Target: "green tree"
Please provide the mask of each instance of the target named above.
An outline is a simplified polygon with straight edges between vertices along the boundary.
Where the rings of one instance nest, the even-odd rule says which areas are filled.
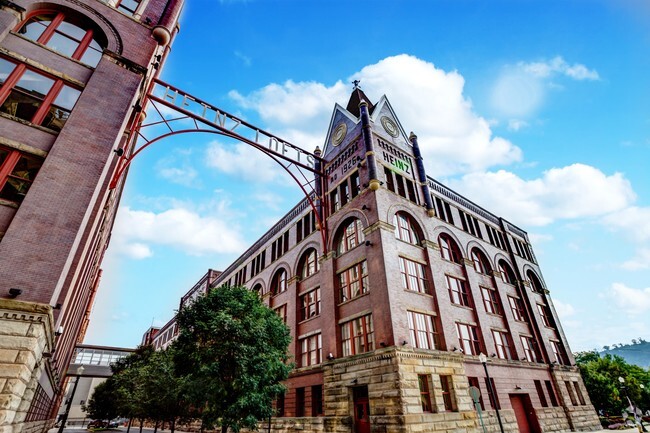
[[[179,338],[173,343],[177,370],[186,379],[192,403],[205,428],[220,426],[223,433],[230,428],[237,433],[243,427],[256,429],[258,420],[265,419],[272,415],[272,400],[285,389],[280,382],[287,378],[292,366],[288,364],[287,349],[291,339],[289,330],[276,313],[264,305],[256,294],[243,287],[223,286],[212,290],[188,307],[180,310],[177,316],[180,332]]]
[[[622,357],[608,354],[602,357],[595,351],[583,352],[575,354],[576,363],[579,367],[591,400],[596,409],[601,409],[610,414],[620,414],[623,409],[629,406],[628,397],[636,406],[644,411],[650,409],[650,370],[627,363]],[[624,383],[619,383],[619,377],[623,377]]]
[[[98,420],[110,420],[115,418],[120,414],[119,411],[118,402],[115,397],[115,382],[110,378],[96,386],[91,397],[83,407],[83,410],[87,413],[90,418]]]

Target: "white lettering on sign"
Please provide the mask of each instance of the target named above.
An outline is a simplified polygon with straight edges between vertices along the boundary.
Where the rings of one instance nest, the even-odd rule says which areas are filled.
[[[199,101],[190,95],[180,92],[167,86],[163,86],[157,83],[152,93],[158,98],[181,109],[188,111],[202,119],[229,131],[233,132],[237,129],[236,135],[245,139],[264,146],[273,151],[290,159],[294,159],[296,162],[307,165],[313,169],[315,166],[315,157],[310,153],[305,151],[294,145],[282,141],[277,138],[250,126],[238,118],[220,110],[204,102]]]

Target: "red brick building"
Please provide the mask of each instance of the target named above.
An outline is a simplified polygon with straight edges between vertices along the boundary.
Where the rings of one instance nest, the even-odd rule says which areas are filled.
[[[150,80],[158,74],[177,29],[182,0],[13,0],[2,0],[0,4],[0,432],[39,431],[50,425],[61,397],[67,370],[76,343],[81,342],[87,326],[88,316],[101,274],[100,265],[110,234],[124,178],[113,191],[108,188],[120,152],[131,152],[132,141],[128,133],[133,125],[141,120],[141,100]]]
[[[313,210],[304,199],[219,276],[211,286],[243,284],[255,291],[289,324],[293,337],[289,350],[297,366],[286,383],[287,392],[276,401],[277,416],[272,421],[274,432],[312,431],[335,432],[386,432],[481,431],[481,424],[468,389],[477,387],[487,430],[499,431],[498,411],[504,431],[545,432],[600,429],[599,422],[578,371],[526,232],[425,175],[416,136],[406,134],[385,96],[375,105],[356,88],[346,108],[336,105],[322,154],[325,174],[318,203],[328,241],[323,245]],[[486,354],[489,378],[478,356]],[[162,346],[160,332],[153,343]],[[173,329],[173,319],[165,329]]]

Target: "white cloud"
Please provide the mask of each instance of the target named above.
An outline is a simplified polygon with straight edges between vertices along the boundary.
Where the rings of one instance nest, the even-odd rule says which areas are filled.
[[[576,311],[574,307],[571,304],[565,303],[556,299],[553,299],[553,304],[557,313],[562,321],[571,317],[575,315]]]
[[[351,88],[344,83],[358,78],[364,91],[375,103],[384,93],[388,96],[404,127],[415,132],[418,136],[429,175],[438,176],[482,170],[488,167],[513,163],[522,160],[522,151],[506,139],[493,136],[489,122],[473,112],[471,102],[463,95],[464,79],[458,72],[446,72],[425,61],[409,55],[400,55],[386,58],[372,65],[367,66],[347,79],[338,81],[329,87],[321,83],[287,81],[282,84],[270,84],[245,96],[236,91],[230,91],[230,97],[243,108],[257,111],[275,133],[308,150],[323,144],[323,136],[335,102],[346,106]]]
[[[282,168],[269,156],[245,143],[234,143],[226,145],[217,141],[212,141],[207,147],[205,163],[209,166],[227,174],[239,177],[247,181],[265,183],[276,181],[283,183],[287,183],[287,177]]]
[[[645,242],[650,241],[650,207],[630,207],[607,216],[603,219],[604,223],[611,229],[617,231],[621,231],[626,234],[633,240],[639,242]]]
[[[514,119],[519,119],[531,116],[541,107],[545,100],[547,89],[561,90],[565,87],[550,80],[559,77],[566,77],[576,80],[600,80],[598,71],[587,68],[584,64],[575,63],[570,65],[560,55],[549,60],[534,62],[519,62],[515,65],[506,65],[499,74],[492,89],[491,102],[494,109],[503,116]]]
[[[151,245],[161,245],[168,246],[181,250],[190,255],[200,255],[214,253],[231,253],[241,251],[245,245],[236,226],[212,216],[203,216],[184,208],[172,208],[159,213],[147,211],[133,210],[127,206],[120,208],[116,221],[113,236],[113,241],[118,252],[128,255],[133,258],[146,258],[153,254]]]
[[[518,67],[524,71],[536,77],[546,78],[556,75],[563,75],[576,80],[599,80],[600,78],[597,71],[588,69],[585,65],[577,63],[570,65],[560,56],[557,56],[550,60],[538,62],[529,62],[531,63],[522,62],[518,63]]]
[[[468,174],[457,180],[448,182],[451,187],[469,197],[475,197],[482,205],[516,224],[527,226],[541,226],[549,224],[558,219],[568,219],[597,216],[620,210],[626,207],[636,198],[628,180],[620,172],[609,176],[593,167],[581,164],[574,164],[560,168],[554,168],[544,172],[541,178],[525,180],[510,172],[504,171]]]
[[[537,245],[543,243],[549,242],[553,240],[554,239],[552,235],[544,234],[532,233],[528,233],[528,236],[530,241],[533,245]]]
[[[523,128],[525,128],[529,126],[528,122],[522,120],[514,119],[510,119],[508,123],[508,130],[514,131],[518,131]]]
[[[623,263],[621,266],[623,269],[635,271],[638,270],[650,269],[650,248],[640,248],[637,252],[635,257]]]
[[[234,53],[235,57],[241,60],[244,65],[248,67],[252,65],[252,59],[244,54],[238,51],[234,51]]]
[[[646,314],[650,309],[650,287],[642,289],[631,288],[621,283],[613,283],[608,293],[609,297],[613,298],[618,308],[631,315]]]

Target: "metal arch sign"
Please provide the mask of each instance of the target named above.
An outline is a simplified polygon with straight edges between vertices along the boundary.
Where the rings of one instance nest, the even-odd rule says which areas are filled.
[[[263,130],[213,105],[158,79],[153,79],[143,102],[144,107],[149,103],[160,119],[146,123],[134,122],[130,130],[126,149],[117,149],[120,158],[108,188],[114,189],[134,158],[142,151],[154,143],[169,136],[193,132],[203,132],[219,134],[245,143],[265,153],[280,165],[297,183],[314,211],[321,234],[323,246],[323,252],[327,254],[327,232],[324,221],[320,199],[324,178],[322,170],[324,160],[317,154],[305,150],[269,132]],[[164,126],[167,131],[163,133],[156,132],[157,137],[150,139],[144,135],[147,129]],[[172,113],[174,117],[166,117],[163,112]],[[136,148],[139,140],[145,143]],[[305,172],[313,174],[309,179]],[[189,128],[187,120],[191,121]]]

